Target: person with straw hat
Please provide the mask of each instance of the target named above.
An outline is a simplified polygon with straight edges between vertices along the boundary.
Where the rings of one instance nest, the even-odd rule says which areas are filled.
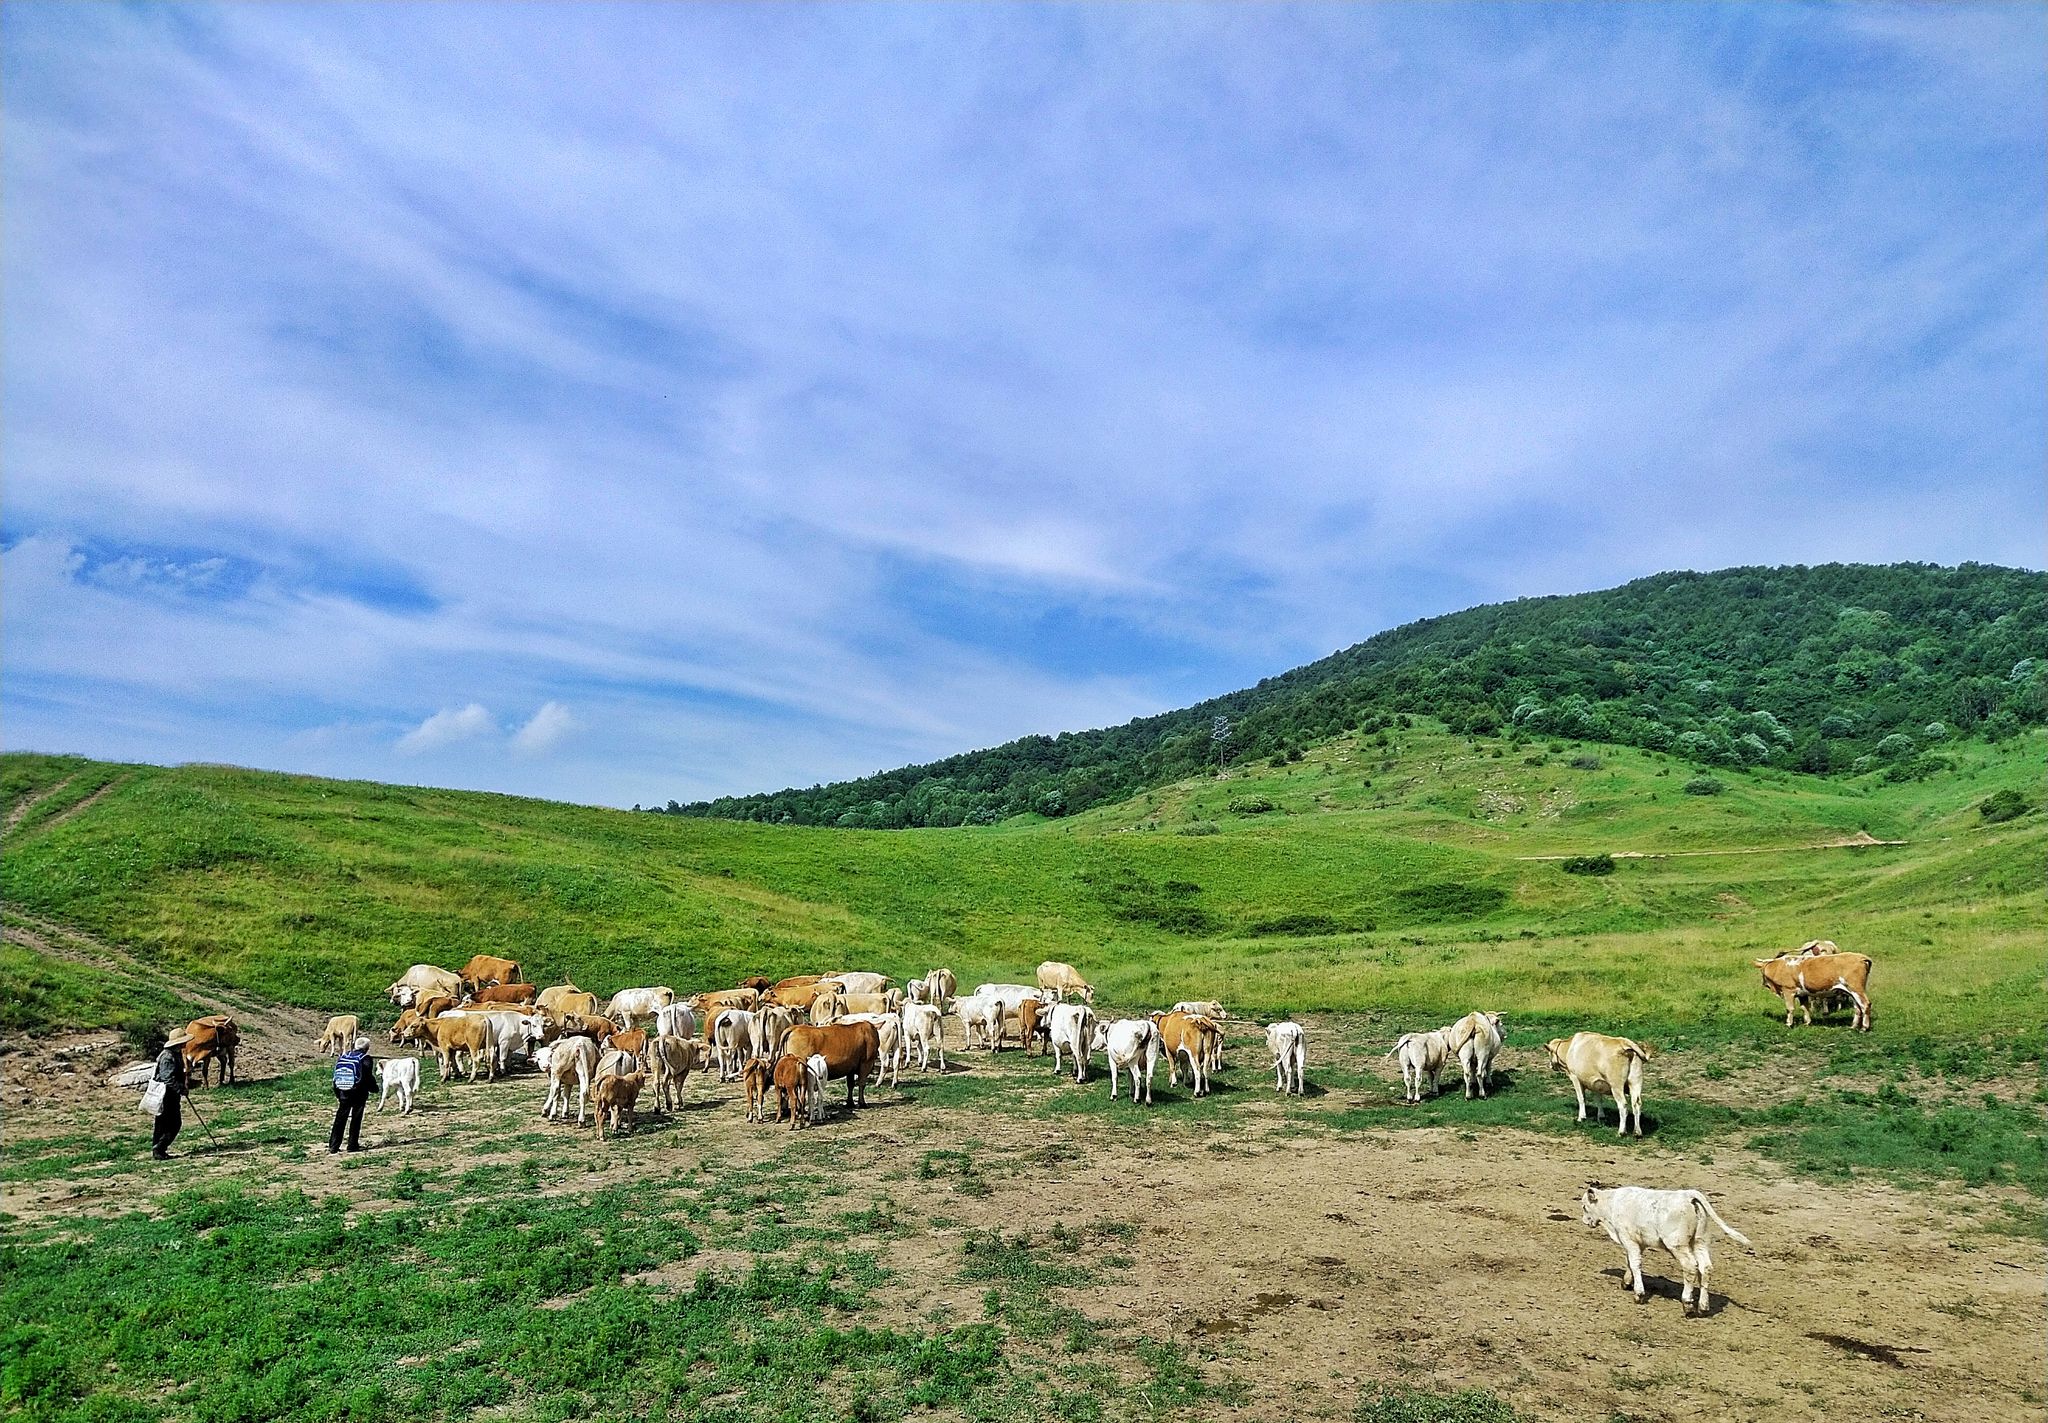
[[[154,1118],[152,1137],[152,1158],[158,1160],[169,1159],[169,1148],[182,1128],[181,1100],[187,1087],[182,1047],[190,1038],[189,1032],[182,1029],[170,1034],[156,1061],[152,1082],[162,1086],[161,1104]]]

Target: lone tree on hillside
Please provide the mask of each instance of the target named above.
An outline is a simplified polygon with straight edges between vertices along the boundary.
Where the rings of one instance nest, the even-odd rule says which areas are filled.
[[[1211,735],[1212,746],[1215,751],[1219,770],[1225,765],[1228,747],[1232,734],[1232,726],[1228,716],[1218,713],[1213,719]]]

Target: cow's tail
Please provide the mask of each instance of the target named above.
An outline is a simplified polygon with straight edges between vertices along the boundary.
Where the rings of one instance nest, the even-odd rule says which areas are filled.
[[[1692,1194],[1694,1205],[1725,1234],[1738,1243],[1748,1247],[1751,1243],[1747,1238],[1721,1218],[1705,1195],[1695,1190]]]
[[[1412,1034],[1404,1034],[1384,1056],[1382,1060],[1390,1060],[1398,1056],[1401,1052],[1416,1035]]]

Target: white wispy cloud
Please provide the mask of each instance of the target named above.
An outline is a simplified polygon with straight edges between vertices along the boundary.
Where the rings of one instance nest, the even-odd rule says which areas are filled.
[[[579,725],[566,706],[556,701],[547,701],[512,737],[512,749],[519,754],[531,756],[544,754],[554,748]]]
[[[481,704],[473,702],[459,708],[445,708],[429,716],[396,742],[397,750],[414,755],[439,750],[458,743],[497,735],[498,727],[493,715]]]

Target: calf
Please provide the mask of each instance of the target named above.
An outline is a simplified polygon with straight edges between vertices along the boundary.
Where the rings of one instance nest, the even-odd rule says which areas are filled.
[[[566,1116],[568,1085],[571,1080],[576,1081],[578,1101],[577,1124],[584,1122],[587,1095],[596,1075],[599,1050],[596,1042],[588,1036],[563,1037],[543,1051],[546,1060],[543,1065],[549,1080],[549,1088],[543,1107],[543,1117]]]
[[[1590,1182],[1581,1198],[1583,1225],[1602,1230],[1626,1251],[1627,1261],[1624,1282],[1641,1302],[1646,1294],[1642,1270],[1642,1253],[1647,1246],[1660,1245],[1673,1255],[1682,1273],[1681,1299],[1689,1312],[1709,1309],[1709,1222],[1738,1243],[1749,1246],[1750,1242],[1720,1217],[1703,1193],[1696,1190],[1667,1190],[1636,1187],[1606,1187]]]
[[[1426,1078],[1432,1097],[1438,1094],[1441,1074],[1453,1056],[1446,1030],[1404,1034],[1387,1057],[1398,1058],[1404,1085],[1404,1100],[1409,1103],[1420,1103],[1422,1086]]]
[[[1618,1110],[1618,1135],[1627,1131],[1633,1113],[1635,1135],[1641,1137],[1641,1102],[1644,1065],[1652,1052],[1632,1040],[1583,1031],[1567,1039],[1552,1040],[1545,1046],[1554,1067],[1570,1076],[1578,1102],[1578,1121],[1586,1120],[1586,1090],[1604,1088],[1614,1097]],[[1594,1121],[1600,1121],[1600,1110],[1596,1100]]]
[[[747,1103],[747,1121],[758,1124],[765,1121],[769,1092],[774,1083],[774,1072],[769,1063],[758,1057],[746,1062],[741,1074]]]
[[[635,1059],[636,1064],[644,1067],[649,1035],[643,1028],[613,1033],[607,1045],[612,1049],[626,1053]]]
[[[1050,1003],[1036,998],[1028,998],[1020,1003],[1018,1011],[1020,1046],[1029,1052],[1034,1046],[1038,1046],[1042,1056],[1044,1043],[1049,1036]]]
[[[323,1056],[331,1051],[337,1056],[351,1047],[358,1033],[359,1020],[357,1015],[337,1015],[329,1019],[319,1039],[318,1050]]]
[[[1050,1014],[1049,1038],[1055,1073],[1061,1070],[1063,1049],[1072,1055],[1072,1068],[1075,1082],[1085,1084],[1089,1068],[1090,1049],[1096,1026],[1095,1014],[1087,1003],[1062,1003],[1053,1007]]]
[[[785,1053],[775,1060],[772,1077],[777,1099],[777,1123],[787,1114],[792,1132],[810,1124],[809,1078],[805,1062]]]
[[[403,1057],[378,1060],[375,1064],[380,1091],[377,1111],[382,1113],[386,1103],[394,1093],[398,1096],[400,1115],[410,1114],[420,1079],[420,1064],[417,1058]]]
[[[1143,1076],[1144,1102],[1152,1104],[1152,1081],[1162,1048],[1159,1028],[1148,1019],[1124,1019],[1098,1024],[1090,1043],[1091,1051],[1102,1051],[1107,1055],[1110,1070],[1112,1102],[1117,1098],[1119,1069],[1127,1069],[1131,1079],[1131,1101],[1137,1103],[1141,1069]]]
[[[639,1072],[600,1076],[595,1087],[596,1124],[598,1140],[604,1140],[607,1115],[616,1134],[625,1125],[637,1126],[636,1106],[637,1098],[645,1083],[645,1075]]]
[[[1504,1022],[1499,1012],[1474,1011],[1445,1030],[1452,1049],[1460,1065],[1466,1097],[1487,1097],[1495,1058],[1503,1044]]]
[[[814,1054],[804,1060],[804,1071],[812,1125],[822,1124],[825,1118],[827,1107],[825,1088],[830,1075],[829,1063],[823,1055]]]
[[[1276,1074],[1276,1090],[1286,1094],[1299,1095],[1304,1092],[1305,1048],[1305,1031],[1300,1024],[1288,1020],[1268,1025],[1265,1030],[1267,1044],[1273,1055]]]
[[[906,1003],[901,1015],[904,1031],[905,1052],[914,1047],[918,1053],[921,1070],[930,1070],[932,1053],[936,1050],[939,1072],[946,1072],[943,1039],[943,1021],[940,1009],[931,1003]]]

